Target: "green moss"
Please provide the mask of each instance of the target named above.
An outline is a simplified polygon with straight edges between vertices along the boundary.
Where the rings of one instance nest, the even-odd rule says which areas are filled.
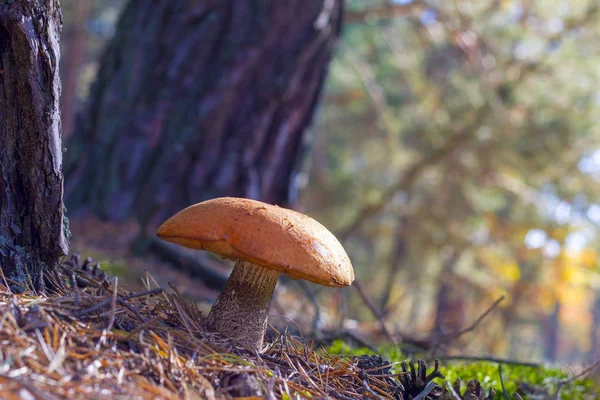
[[[365,347],[360,348],[356,348],[349,345],[345,342],[341,340],[335,340],[327,350],[328,353],[334,355],[345,355],[352,356],[371,355],[375,355],[376,353],[369,349]]]
[[[139,280],[143,275],[139,272],[129,267],[124,263],[117,261],[111,261],[113,262],[100,263],[101,269],[106,272],[109,276],[114,275],[118,276],[119,278],[130,282]]]
[[[510,394],[515,392],[526,393],[530,390],[521,390],[528,388],[534,388],[539,392],[554,395],[559,381],[563,379],[568,379],[569,375],[564,370],[544,366],[539,368],[525,366],[503,365],[502,374],[506,390]],[[463,380],[477,378],[484,387],[497,389],[497,399],[503,399],[498,363],[480,362],[464,363],[450,363],[439,369],[451,383],[458,377]],[[591,379],[579,379],[562,386],[560,393],[562,397],[575,400],[594,399],[600,397],[600,386]]]
[[[517,392],[525,399],[530,397],[526,395],[533,390],[553,397],[560,380],[569,379],[569,374],[562,369],[546,366],[538,367],[503,365],[502,370],[502,376],[506,390],[510,394]],[[495,399],[504,399],[503,390],[501,385],[499,364],[490,362],[453,362],[449,363],[442,363],[440,370],[448,382],[453,383],[458,377],[463,383],[473,379],[479,380],[486,391],[493,388],[497,393]],[[333,355],[360,356],[366,354],[373,355],[378,354],[393,363],[398,363],[408,359],[396,346],[383,346],[378,353],[366,348],[355,348],[350,346],[342,340],[337,340],[326,350]],[[584,400],[600,398],[600,383],[596,382],[591,378],[575,380],[562,386],[559,394],[563,399]],[[438,379],[440,385],[444,385],[444,380]],[[400,372],[397,364],[393,371]]]

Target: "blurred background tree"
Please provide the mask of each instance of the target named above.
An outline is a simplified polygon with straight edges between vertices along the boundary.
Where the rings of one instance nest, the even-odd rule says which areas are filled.
[[[85,107],[80,114],[67,143],[65,201],[73,216],[85,208],[106,219],[122,219],[136,216],[141,223],[159,222],[189,205],[207,199],[226,195],[259,199],[272,203],[288,204],[293,187],[290,183],[296,173],[305,131],[310,122],[341,27],[342,1],[260,1],[192,2],[129,0],[123,10],[114,34],[100,60],[98,72]],[[79,29],[74,25],[68,66],[72,68],[82,56]],[[89,14],[89,7],[78,3],[73,8],[74,18]]]
[[[600,216],[600,138],[599,111],[600,19],[597,1],[536,0],[506,1],[346,0],[344,35],[333,62],[314,129],[306,136],[312,149],[294,180],[301,192],[295,207],[318,218],[344,241],[367,295],[384,319],[388,331],[407,337],[435,337],[459,329],[477,318],[499,295],[507,298],[473,333],[462,336],[453,347],[474,354],[491,354],[566,362],[590,359],[600,356],[600,274],[597,239]],[[343,292],[346,306],[340,308],[338,296],[318,298],[322,326],[337,326],[343,318],[345,326],[364,332],[379,325],[361,298],[350,289]],[[121,1],[97,2],[85,24],[92,50],[110,35]],[[89,53],[81,66],[77,94],[84,100],[98,61],[97,53]],[[310,303],[295,295],[295,302],[306,301],[292,317],[300,319],[310,314]],[[66,31],[74,11],[64,0]],[[69,40],[65,41],[65,63],[71,57]]]

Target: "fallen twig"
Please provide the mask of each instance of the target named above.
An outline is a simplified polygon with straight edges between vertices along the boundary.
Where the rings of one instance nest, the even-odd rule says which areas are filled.
[[[502,371],[502,364],[499,364],[498,366],[499,380],[500,378],[501,387],[503,391],[503,396],[504,396],[506,400],[511,400],[509,395],[506,389],[504,382]]]
[[[113,293],[111,299],[111,312],[107,330],[110,331],[113,329],[116,314],[116,310],[118,293],[118,277],[116,276],[114,277],[113,278]]]
[[[436,356],[437,359],[448,361],[459,361],[482,362],[489,362],[508,365],[514,365],[530,367],[536,368],[540,368],[541,366],[539,363],[500,358],[496,357],[474,356],[463,355],[461,356],[445,356]]]
[[[362,283],[358,280],[354,280],[353,286],[359,294],[359,295],[365,304],[369,309],[373,315],[377,318],[380,325],[382,331],[386,337],[392,344],[397,345],[397,341],[395,337],[390,333],[386,326],[384,317],[370,299],[363,288]]]
[[[470,325],[464,328],[452,333],[442,335],[435,340],[432,347],[435,348],[442,344],[447,344],[457,339],[461,336],[474,330],[505,298],[505,296],[501,296],[483,313]]]
[[[569,378],[563,379],[558,382],[555,394],[554,395],[554,399],[559,399],[559,393],[563,386],[568,384],[589,374],[595,370],[596,368],[600,367],[600,359],[599,359],[589,366],[581,371],[581,372]]]

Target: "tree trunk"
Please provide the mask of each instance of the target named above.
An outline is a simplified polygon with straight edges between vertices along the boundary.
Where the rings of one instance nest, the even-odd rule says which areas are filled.
[[[465,313],[464,311],[465,307],[464,294],[456,284],[457,281],[454,270],[457,263],[460,257],[460,253],[455,250],[451,250],[451,254],[446,255],[442,268],[440,276],[440,286],[437,293],[436,302],[436,308],[434,328],[431,336],[437,339],[446,334],[460,330],[464,327]]]
[[[594,303],[592,313],[592,325],[590,333],[590,340],[592,344],[592,348],[590,353],[590,360],[593,361],[597,360],[600,356],[600,293],[596,293],[596,297]]]
[[[65,141],[72,132],[74,125],[78,102],[77,89],[81,68],[85,61],[86,55],[87,25],[92,9],[92,0],[73,0],[71,6],[73,14],[72,19],[73,23],[63,36],[63,45],[66,38],[67,51],[63,66],[62,122],[63,130],[63,137]],[[65,52],[63,46],[63,57]]]
[[[144,223],[153,218],[164,218],[195,202],[218,196],[241,196],[279,204],[289,203],[290,188],[305,142],[305,131],[310,122],[341,27],[342,0],[232,0],[214,1],[130,0],[119,22],[115,36],[106,50],[89,103],[79,116],[74,134],[67,146],[65,173],[67,177],[65,196],[68,208],[78,212],[87,209],[103,218],[120,219],[134,216]]]
[[[59,109],[60,79],[58,73],[59,51],[59,39],[62,23],[58,0],[0,0],[0,266],[4,275],[14,289],[32,284],[34,289],[43,291],[45,270],[54,268],[62,255],[67,252],[68,246],[63,227],[63,212],[62,191],[63,185],[60,113]]]
[[[544,355],[545,361],[552,362],[556,362],[559,348],[560,330],[560,318],[561,302],[557,299],[552,313],[543,324],[544,344]]]

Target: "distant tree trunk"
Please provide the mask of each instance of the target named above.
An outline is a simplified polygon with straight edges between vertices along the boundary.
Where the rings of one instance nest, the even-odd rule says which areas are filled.
[[[600,357],[600,293],[596,293],[596,296],[592,312],[592,325],[590,333],[590,339],[592,344],[592,348],[590,356],[590,360],[594,361]]]
[[[63,44],[65,38],[67,45],[67,52],[63,70],[62,115],[63,137],[66,140],[72,132],[75,120],[77,105],[77,84],[79,80],[81,67],[84,63],[86,54],[87,25],[92,9],[92,0],[73,0],[71,4],[73,14],[72,19],[73,23],[63,37]]]
[[[458,331],[464,327],[465,314],[464,309],[465,307],[464,294],[456,284],[457,280],[455,277],[454,269],[460,257],[460,252],[453,250],[451,254],[447,255],[443,263],[440,279],[440,286],[437,293],[435,321],[435,325],[432,336],[437,338],[445,334]]]
[[[63,227],[63,204],[62,199],[63,177],[61,172],[62,160],[60,114],[59,108],[60,80],[58,73],[59,51],[59,39],[62,23],[58,0],[0,0],[0,265],[5,278],[14,283],[13,288],[28,284],[30,279],[35,289],[43,291],[45,270],[54,268],[62,255],[67,252],[68,246]]]
[[[403,268],[406,261],[407,253],[407,240],[410,230],[411,219],[407,216],[401,216],[395,231],[395,247],[391,256],[390,263],[380,301],[380,308],[385,316],[388,311],[388,304],[390,300],[398,274]]]
[[[154,217],[163,218],[191,204],[207,198],[228,195],[260,199],[271,203],[286,204],[290,198],[290,188],[303,146],[305,131],[311,120],[341,27],[342,0],[227,0],[215,1],[131,0],[125,10],[105,54],[87,108],[79,115],[73,137],[67,144],[65,173],[67,177],[65,200],[69,209],[75,211],[87,209],[103,218],[118,219],[135,216],[144,222]]]
[[[561,302],[557,299],[555,303],[555,306],[551,314],[543,324],[544,339],[544,356],[546,361],[554,362],[557,361],[557,357],[559,348],[560,322],[560,318]]]

